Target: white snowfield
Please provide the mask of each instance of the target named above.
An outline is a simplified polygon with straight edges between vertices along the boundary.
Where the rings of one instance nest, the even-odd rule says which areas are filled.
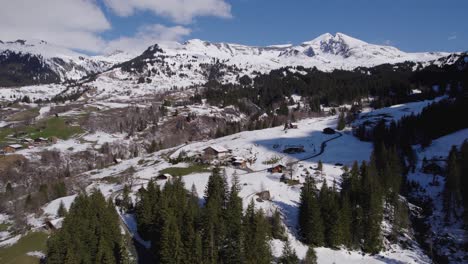
[[[357,126],[364,123],[369,122],[375,124],[379,121],[383,119],[389,122],[393,120],[397,121],[398,120],[405,116],[416,115],[421,113],[423,109],[433,103],[438,102],[449,97],[445,96],[441,96],[431,100],[427,100],[403,104],[395,105],[388,107],[374,110],[370,108],[366,109],[360,114],[358,119],[353,123],[353,126]]]
[[[113,56],[104,56],[94,57],[79,53],[58,45],[55,45],[42,40],[21,40],[5,42],[0,42],[0,55],[7,56],[11,53],[23,55],[33,55],[40,59],[41,63],[44,65],[48,65],[54,72],[58,73],[62,81],[69,80],[77,80],[91,73],[97,73],[106,70],[115,64],[120,59],[127,59],[127,57],[116,54]]]
[[[72,195],[70,196],[62,197],[52,201],[46,205],[43,209],[44,213],[48,216],[53,217],[58,217],[57,214],[59,207],[62,202],[65,208],[65,209],[69,210],[70,207],[77,195]]]
[[[276,45],[260,47],[226,43],[212,43],[196,39],[181,43],[157,43],[162,52],[156,50],[156,46],[149,47],[148,52],[153,52],[158,59],[144,59],[141,63],[145,64],[143,74],[137,74],[123,71],[121,67],[111,68],[120,63],[127,61],[139,55],[134,51],[117,51],[108,55],[89,56],[41,41],[12,42],[0,43],[0,52],[15,52],[28,53],[42,56],[45,63],[50,64],[55,71],[59,72],[63,79],[79,79],[90,73],[102,72],[93,82],[86,84],[95,88],[91,95],[96,98],[118,97],[124,99],[128,97],[140,97],[176,87],[182,88],[205,84],[208,79],[209,68],[219,62],[229,68],[222,67],[218,70],[222,75],[219,80],[224,83],[237,83],[244,74],[253,77],[260,73],[267,73],[272,70],[290,66],[302,66],[308,68],[315,67],[324,71],[331,71],[335,69],[351,70],[361,66],[369,67],[387,63],[398,63],[408,61],[419,62],[429,65],[436,60],[450,54],[441,52],[413,53],[404,52],[394,47],[371,44],[340,33],[334,35],[326,33],[310,41],[303,42],[299,45]],[[61,92],[54,90],[58,87],[41,85],[19,90],[18,89],[0,90],[0,98],[9,101],[15,100],[12,95],[19,97],[26,95],[39,99],[45,97],[43,94],[49,94],[49,98]],[[68,70],[57,64],[54,58],[58,58],[75,66]],[[141,76],[145,77],[145,82],[137,83]],[[437,62],[440,64],[454,62],[449,61]],[[62,85],[61,90],[66,88]]]
[[[368,67],[388,63],[396,63],[408,61],[419,62],[426,62],[435,60],[449,54],[440,52],[426,53],[406,53],[393,47],[370,44],[341,33],[334,35],[327,33],[296,46],[288,45],[276,45],[264,47],[259,47],[225,43],[212,43],[196,39],[190,40],[184,43],[169,44],[163,43],[158,45],[162,52],[153,47],[148,48],[149,53],[154,50],[154,56],[160,56],[156,63],[149,59],[144,59],[147,63],[144,69],[145,72],[151,72],[155,75],[143,76],[152,82],[138,84],[137,81],[142,74],[127,73],[118,67],[101,74],[92,84],[96,89],[96,94],[103,96],[112,94],[117,95],[141,96],[141,94],[150,94],[155,91],[166,90],[176,87],[186,87],[203,84],[208,80],[206,66],[219,62],[233,69],[220,68],[220,72],[224,74],[219,80],[224,83],[237,83],[239,78],[245,75],[252,77],[259,73],[267,73],[272,70],[290,66],[302,66],[308,68],[315,67],[324,71],[331,71],[335,69],[351,70],[361,66]]]

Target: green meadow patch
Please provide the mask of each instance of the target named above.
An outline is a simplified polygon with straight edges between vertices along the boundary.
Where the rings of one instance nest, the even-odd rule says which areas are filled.
[[[0,263],[5,264],[36,264],[40,263],[39,258],[32,256],[28,256],[27,253],[34,251],[39,251],[44,253],[46,249],[46,243],[48,235],[42,232],[32,232],[23,237],[16,243],[10,246],[0,248]]]
[[[208,166],[204,165],[194,164],[187,167],[171,167],[164,169],[160,171],[160,174],[164,174],[167,173],[173,176],[183,176],[188,175],[194,173],[198,173],[209,172],[211,171]]]

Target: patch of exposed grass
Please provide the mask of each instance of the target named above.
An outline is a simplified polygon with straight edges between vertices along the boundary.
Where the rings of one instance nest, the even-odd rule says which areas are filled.
[[[160,171],[160,174],[164,174],[167,173],[173,176],[183,176],[188,175],[194,173],[210,172],[211,170],[205,165],[194,164],[187,167],[171,167],[164,169]]]
[[[0,131],[0,144],[2,143],[6,143],[6,137],[14,132],[13,131],[11,128],[1,128]]]
[[[8,121],[23,121],[32,119],[38,116],[39,114],[39,108],[32,108],[14,114],[7,118]]]
[[[56,137],[64,140],[68,139],[74,135],[82,133],[84,131],[78,126],[74,126],[68,125],[64,119],[62,118],[53,117],[45,121],[41,122],[35,126],[29,127],[26,129],[30,137],[34,139],[41,137],[47,138],[52,137]]]
[[[29,256],[28,257],[27,253],[33,251],[38,251],[45,252],[46,248],[47,234],[42,232],[32,232],[23,237],[16,243],[10,246],[6,247],[0,248],[0,263],[5,264],[37,264],[41,261],[37,257]]]
[[[0,223],[0,232],[3,232],[8,230],[8,229],[11,225],[12,224],[4,223]]]
[[[0,144],[3,143],[3,144],[7,143],[6,137],[11,134],[17,133],[25,137],[29,137],[35,139],[41,137],[47,138],[51,137],[55,137],[66,140],[77,134],[83,133],[82,127],[67,124],[66,120],[62,118],[53,117],[46,120],[43,120],[33,125],[18,127],[14,130],[11,128],[4,128],[0,129]]]

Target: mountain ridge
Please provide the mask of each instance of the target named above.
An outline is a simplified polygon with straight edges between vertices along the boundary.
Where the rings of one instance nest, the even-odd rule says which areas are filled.
[[[450,54],[442,52],[408,53],[391,46],[384,46],[368,43],[339,32],[334,35],[326,33],[297,45],[289,45],[252,46],[223,42],[215,43],[193,38],[182,43],[169,43],[165,42],[153,44],[140,54],[134,51],[117,51],[102,55],[91,56],[40,40],[20,40],[0,43],[0,72],[9,82],[0,83],[0,86],[17,86],[38,84],[57,83],[72,80],[78,80],[91,75],[100,74],[109,75],[110,70],[120,79],[137,79],[141,82],[151,82],[164,87],[200,85],[215,75],[209,73],[217,67],[225,68],[224,76],[219,80],[223,82],[234,82],[242,76],[247,75],[254,77],[256,73],[266,73],[277,68],[301,66],[308,68],[316,68],[323,71],[331,71],[336,69],[351,70],[360,67],[370,67],[387,63],[393,64],[408,61],[426,63],[437,60]],[[132,63],[139,66],[138,73],[132,71]],[[34,61],[42,67],[28,65],[28,61]],[[149,56],[152,47],[158,47],[153,56]],[[141,80],[142,72],[146,73],[145,80]],[[119,73],[119,65],[126,65]]]

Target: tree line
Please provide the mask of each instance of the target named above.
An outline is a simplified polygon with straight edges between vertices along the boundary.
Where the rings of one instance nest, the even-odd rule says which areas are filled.
[[[151,251],[157,263],[271,263],[273,258],[269,241],[274,238],[287,240],[279,211],[268,217],[262,209],[256,210],[252,199],[244,213],[242,200],[239,196],[240,186],[237,176],[233,175],[233,180],[230,188],[225,177],[219,168],[214,168],[205,190],[204,199],[200,200],[194,186],[189,192],[185,188],[183,182],[179,177],[169,181],[161,188],[151,180],[146,188],[141,188],[138,192],[138,200],[135,206],[135,211],[138,227],[138,231],[142,238],[151,242]],[[279,263],[298,263],[299,259],[288,243],[286,242],[283,257],[279,258]],[[315,254],[312,249],[308,258],[313,261]]]
[[[385,209],[388,211],[390,221],[393,226],[392,234],[395,238],[408,224],[407,208],[398,198],[401,182],[401,170],[400,163],[395,151],[383,149],[374,150],[368,163],[364,162],[360,165],[355,161],[351,169],[344,167],[343,181],[339,187],[335,182],[330,188],[325,180],[319,191],[313,177],[307,176],[300,195],[299,213],[298,224],[302,241],[307,244],[314,246],[324,246],[334,248],[343,246],[350,249],[359,249],[369,253],[378,253],[383,247],[383,233],[381,228]],[[383,160],[389,161],[385,166],[381,165]]]
[[[125,238],[121,233],[119,222],[119,217],[111,200],[106,201],[100,191],[95,190],[92,194],[88,195],[84,194],[77,196],[63,222],[62,227],[51,235],[47,243],[46,264],[64,264],[87,263],[113,264],[114,263],[124,264],[131,263],[131,259],[126,244]]]
[[[465,225],[465,230],[468,230],[468,189],[467,191],[468,183],[468,141],[464,141],[460,148],[453,146],[448,156],[445,183],[443,193],[443,208],[445,216],[445,221],[449,223],[462,217]],[[459,209],[463,207],[463,211]]]

